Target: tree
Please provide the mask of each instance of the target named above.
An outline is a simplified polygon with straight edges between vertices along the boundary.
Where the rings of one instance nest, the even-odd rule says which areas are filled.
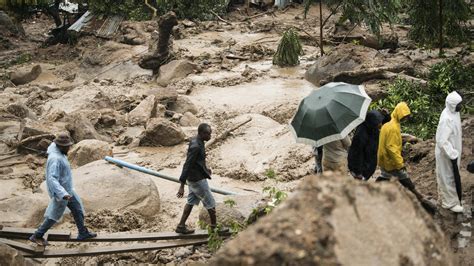
[[[370,31],[380,38],[381,27],[383,22],[393,23],[397,18],[398,13],[401,7],[401,0],[319,0],[320,26],[320,35],[319,46],[321,50],[321,55],[324,55],[323,44],[323,28],[331,17],[338,12],[343,12],[340,21],[342,22],[347,20],[355,25],[359,25],[363,24],[367,25]],[[322,8],[323,2],[331,12],[323,21]],[[317,0],[304,0],[305,8],[305,18],[311,4]]]
[[[281,40],[278,46],[276,53],[274,54],[272,63],[281,67],[288,66],[295,66],[300,63],[299,56],[303,54],[302,45],[301,47],[298,36],[291,27],[290,29],[284,32]]]
[[[443,47],[446,46],[446,41],[453,43],[461,42],[467,39],[467,31],[465,25],[471,16],[471,11],[467,3],[463,0],[405,0],[408,8],[409,21],[411,28],[409,32],[409,37],[419,44],[429,47],[438,47],[440,56],[443,54]]]

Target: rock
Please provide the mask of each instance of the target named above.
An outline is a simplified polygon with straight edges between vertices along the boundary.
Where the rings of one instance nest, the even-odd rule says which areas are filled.
[[[128,127],[125,132],[121,134],[117,142],[118,145],[129,145],[133,143],[139,143],[139,138],[143,133],[145,130],[145,128],[141,126],[137,126],[139,127]]]
[[[183,114],[184,115],[180,118],[179,122],[181,126],[186,127],[196,127],[200,124],[200,120],[190,112],[187,112]]]
[[[139,145],[142,146],[171,146],[176,145],[184,141],[185,136],[181,128],[175,124],[165,119],[161,118],[152,118],[147,124],[146,129],[144,133],[141,138]]]
[[[161,86],[165,87],[174,81],[184,78],[188,75],[192,73],[197,69],[197,65],[186,60],[174,60],[166,64],[161,66],[159,70],[159,75],[157,79],[157,83]]]
[[[308,176],[301,180],[301,184],[290,197],[268,215],[260,219],[253,225],[225,244],[209,262],[210,265],[383,265],[452,265],[453,261],[448,241],[439,227],[421,206],[412,194],[396,183],[363,183],[327,172],[322,176]]]
[[[16,249],[12,248],[9,246],[5,244],[0,244],[0,265],[19,266],[21,266],[26,265],[25,260],[22,254]]]
[[[72,170],[74,181],[75,190],[81,198],[86,212],[95,212],[106,209],[112,211],[118,210],[123,211],[127,210],[132,211],[140,215],[145,219],[150,220],[158,214],[160,209],[160,202],[159,191],[150,176],[138,173],[136,171],[118,167],[103,160],[93,162]],[[46,186],[44,181],[41,186],[42,190],[46,191]]]
[[[91,122],[87,117],[85,113],[77,112],[70,115],[67,119],[66,129],[70,132],[71,136],[76,143],[86,139],[96,139],[106,141],[110,141],[110,139],[106,137],[99,134],[96,130],[94,126]]]
[[[1,35],[7,34],[8,33],[14,36],[24,35],[25,33],[24,29],[23,28],[20,23],[16,23],[9,17],[7,13],[2,10],[0,10],[0,31]]]
[[[396,75],[396,73],[404,72],[408,75],[413,75],[415,71],[413,65],[406,56],[401,54],[397,55],[393,55],[389,53],[384,53],[371,48],[359,45],[349,44],[338,45],[338,49],[333,50],[331,53],[317,59],[313,65],[305,72],[305,79],[318,86],[324,85],[329,82],[344,82],[354,84],[360,84],[366,81],[376,79],[386,79]]]
[[[193,253],[192,247],[180,247],[182,248],[178,248],[174,253],[174,256],[177,258],[182,258],[187,257]]]
[[[32,119],[36,119],[34,112],[29,109],[25,104],[21,103],[13,103],[9,105],[8,105],[6,109],[8,112],[20,118],[26,118],[28,117]]]
[[[372,100],[372,102],[374,102],[386,97],[387,93],[388,93],[387,89],[386,82],[385,82],[381,80],[371,80],[363,83],[365,90],[368,95]]]
[[[231,227],[232,223],[237,222],[243,224],[244,224],[246,217],[235,207],[237,206],[231,207],[223,203],[217,203],[216,206],[217,222],[227,227]],[[210,224],[210,220],[208,212],[205,208],[201,208],[199,215],[199,220],[204,222],[206,224]]]
[[[40,65],[36,65],[28,72],[23,72],[19,71],[15,72],[10,75],[10,80],[11,80],[13,84],[18,85],[16,86],[26,84],[36,79],[42,72],[41,66]]]
[[[87,139],[81,141],[73,146],[71,150],[69,151],[68,156],[70,162],[73,167],[78,167],[97,160],[102,160],[106,156],[113,156],[112,148],[107,142],[94,139]]]
[[[186,96],[178,95],[177,100],[169,105],[169,110],[179,113],[183,114],[187,112],[191,112],[193,114],[197,114],[198,110],[195,104]]]
[[[149,119],[153,116],[156,111],[156,97],[153,95],[151,95],[147,97],[136,107],[127,115],[128,122],[133,126],[138,125],[145,125]]]
[[[49,201],[49,197],[45,189],[40,193],[33,193],[25,191],[19,194],[16,193],[0,201],[0,224],[4,226],[17,227],[37,227],[42,220],[44,213]]]
[[[147,95],[154,95],[156,98],[157,103],[159,103],[165,105],[165,106],[171,103],[176,101],[178,97],[178,93],[177,93],[176,89],[171,88],[167,87],[159,87],[151,89]]]

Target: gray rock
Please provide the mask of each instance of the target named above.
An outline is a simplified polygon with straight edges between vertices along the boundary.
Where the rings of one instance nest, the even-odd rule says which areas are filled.
[[[200,124],[200,120],[190,112],[187,112],[183,114],[184,115],[180,118],[179,122],[181,126],[186,127],[195,127],[199,125]]]
[[[22,266],[25,265],[25,260],[22,254],[17,250],[8,246],[8,245],[4,244],[0,244],[0,265],[18,266]]]
[[[174,60],[166,64],[161,66],[159,71],[159,75],[157,79],[157,83],[161,86],[166,86],[175,81],[183,78],[192,73],[197,69],[197,65],[186,60]]]
[[[69,151],[68,156],[70,162],[73,167],[78,167],[97,160],[102,160],[106,156],[113,156],[112,148],[107,142],[94,139],[87,139],[81,141],[73,146],[71,150]]]
[[[66,129],[71,133],[71,136],[75,142],[79,142],[86,139],[96,139],[106,141],[110,141],[109,138],[99,134],[96,130],[94,126],[91,122],[87,117],[85,113],[77,112],[70,115],[67,119]]]
[[[179,95],[176,100],[176,101],[170,104],[169,106],[169,110],[179,113],[183,114],[187,112],[191,112],[193,114],[197,114],[198,110],[195,104],[186,96]]]
[[[138,125],[145,125],[150,118],[155,114],[156,110],[156,97],[153,95],[151,95],[147,97],[136,107],[127,115],[128,122],[133,126]]]
[[[16,86],[26,84],[36,79],[42,72],[41,66],[40,65],[36,65],[28,72],[19,71],[11,73],[10,78],[13,84],[18,85]]]
[[[13,103],[9,105],[8,105],[6,110],[10,113],[20,118],[26,118],[28,117],[32,119],[36,119],[36,117],[33,111],[30,110],[25,104],[21,103]]]
[[[181,128],[175,124],[165,119],[161,118],[152,118],[147,124],[146,129],[144,133],[141,138],[139,145],[142,146],[171,146],[176,145],[184,141],[185,136]]]
[[[242,212],[238,210],[237,205],[232,207],[231,207],[223,203],[217,203],[216,206],[217,221],[218,223],[228,227],[232,225],[232,223],[237,222],[243,224],[244,224],[246,218],[242,213]],[[201,208],[199,215],[199,220],[204,222],[206,224],[210,224],[210,220],[208,212],[205,208]]]

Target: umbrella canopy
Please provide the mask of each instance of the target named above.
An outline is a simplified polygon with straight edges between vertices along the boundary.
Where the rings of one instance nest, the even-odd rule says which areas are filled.
[[[296,113],[291,122],[291,128],[296,138],[297,142],[314,145],[318,147],[330,142],[342,139],[348,135],[352,130],[364,121],[371,99],[367,94],[362,85],[354,85],[341,82],[333,82],[325,85],[319,89],[314,91],[302,100]]]

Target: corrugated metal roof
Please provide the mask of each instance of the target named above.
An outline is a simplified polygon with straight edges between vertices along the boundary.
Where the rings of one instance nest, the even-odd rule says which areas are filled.
[[[68,30],[73,31],[80,32],[83,27],[94,17],[94,14],[89,11],[88,11],[82,15],[75,23],[68,28]]]
[[[100,37],[107,38],[111,37],[117,30],[119,28],[120,24],[123,20],[123,17],[118,15],[114,15],[116,16],[108,17],[97,31],[96,35]]]

